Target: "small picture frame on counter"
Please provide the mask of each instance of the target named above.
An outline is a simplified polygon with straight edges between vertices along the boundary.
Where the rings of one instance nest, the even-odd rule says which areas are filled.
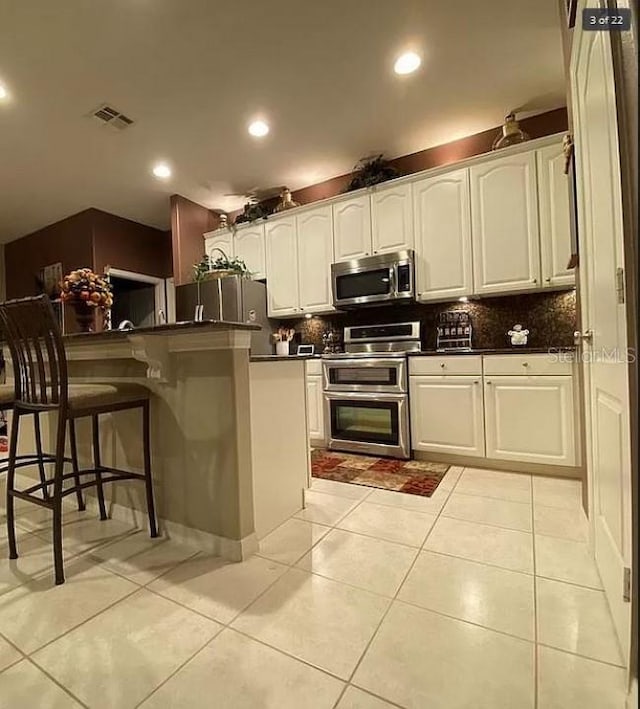
[[[297,355],[307,356],[315,354],[315,344],[301,344],[297,346]]]

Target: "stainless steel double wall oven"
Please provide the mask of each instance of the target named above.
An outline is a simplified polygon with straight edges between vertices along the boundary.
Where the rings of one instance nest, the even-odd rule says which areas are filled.
[[[345,328],[345,354],[324,356],[323,363],[325,418],[328,432],[328,448],[335,450],[348,451],[406,459],[410,457],[410,434],[408,400],[407,351],[420,349],[419,322]]]

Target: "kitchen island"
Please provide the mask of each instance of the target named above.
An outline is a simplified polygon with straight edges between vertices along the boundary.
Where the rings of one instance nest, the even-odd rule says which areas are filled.
[[[183,539],[233,560],[245,558],[256,550],[258,540],[302,507],[304,489],[309,485],[309,456],[306,427],[306,399],[303,363],[283,363],[267,371],[262,364],[249,362],[251,333],[257,326],[243,323],[207,321],[187,322],[133,330],[70,335],[65,340],[71,383],[101,383],[136,382],[152,390],[151,409],[152,463],[157,509],[161,528],[171,536]],[[122,468],[143,469],[138,413],[120,412],[103,416],[101,431],[104,464]],[[145,524],[145,501],[143,488],[130,483],[107,486],[111,516],[133,518]],[[78,423],[78,441],[81,463],[91,457],[90,420]],[[20,434],[25,451],[31,445],[32,437]],[[49,444],[53,442],[53,428],[48,427]]]

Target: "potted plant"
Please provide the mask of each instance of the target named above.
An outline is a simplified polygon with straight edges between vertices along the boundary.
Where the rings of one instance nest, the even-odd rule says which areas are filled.
[[[352,178],[347,187],[346,192],[372,186],[399,176],[399,172],[389,161],[384,158],[383,154],[379,154],[374,156],[363,158],[354,166],[354,172]]]
[[[212,278],[220,278],[228,276],[237,275],[246,278],[251,278],[251,273],[242,259],[235,257],[230,259],[222,249],[218,248],[214,248],[212,252],[219,252],[220,256],[215,258],[210,254],[205,254],[200,261],[193,266],[194,272],[194,281],[199,282]]]
[[[94,324],[96,311],[99,310],[103,312],[111,307],[113,303],[112,287],[106,276],[97,274],[88,268],[81,268],[72,271],[64,277],[61,286],[61,300],[74,308],[77,322],[81,332],[91,332]]]

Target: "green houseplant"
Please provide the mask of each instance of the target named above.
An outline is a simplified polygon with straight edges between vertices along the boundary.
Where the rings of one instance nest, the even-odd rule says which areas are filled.
[[[247,278],[251,278],[251,273],[247,267],[243,259],[237,257],[229,258],[225,252],[219,248],[214,248],[211,253],[203,255],[202,259],[193,266],[194,274],[194,281],[199,282],[212,278],[219,278],[228,276],[237,275]],[[218,252],[220,255],[216,257],[212,256],[214,252]]]

